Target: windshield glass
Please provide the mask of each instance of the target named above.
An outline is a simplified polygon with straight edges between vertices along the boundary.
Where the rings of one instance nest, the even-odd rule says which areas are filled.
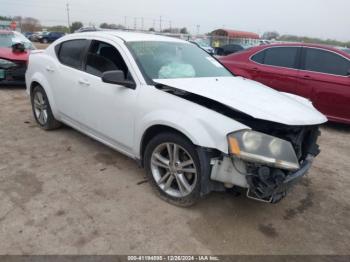
[[[231,76],[233,75],[216,60],[203,50],[191,44],[178,42],[173,42],[147,41],[145,42],[129,42],[128,45],[143,71],[149,79],[165,79],[188,78],[211,77],[220,77]]]
[[[26,49],[34,49],[34,47],[32,44],[26,37],[19,33],[10,31],[5,33],[1,32],[0,35],[0,47],[6,47],[11,48],[14,44],[19,43],[23,43]]]

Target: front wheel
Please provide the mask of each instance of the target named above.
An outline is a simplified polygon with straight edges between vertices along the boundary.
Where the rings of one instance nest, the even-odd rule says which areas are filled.
[[[190,206],[196,203],[200,199],[201,177],[201,166],[196,148],[189,140],[182,136],[174,133],[165,133],[156,136],[148,144],[145,151],[144,158],[145,168],[150,181],[155,190],[162,199],[175,205],[182,206]]]

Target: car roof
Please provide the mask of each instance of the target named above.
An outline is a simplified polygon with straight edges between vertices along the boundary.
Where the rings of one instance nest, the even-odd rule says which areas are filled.
[[[294,46],[311,47],[320,48],[334,50],[340,50],[332,46],[323,44],[306,43],[296,42],[284,42],[282,43],[272,43],[260,46],[258,47],[266,48],[264,47],[282,46]]]
[[[261,50],[272,47],[294,46],[300,47],[304,47],[319,48],[331,51],[338,53],[342,53],[341,54],[346,56],[349,57],[349,53],[347,53],[339,48],[333,46],[322,44],[305,43],[297,42],[284,42],[282,43],[274,43],[263,45],[257,46],[250,49],[248,50]]]
[[[176,42],[187,43],[189,42],[180,39],[158,35],[150,33],[140,33],[124,31],[116,30],[109,30],[105,31],[84,32],[72,34],[74,35],[85,36],[90,36],[115,37],[121,39],[126,42],[145,41],[157,41]]]

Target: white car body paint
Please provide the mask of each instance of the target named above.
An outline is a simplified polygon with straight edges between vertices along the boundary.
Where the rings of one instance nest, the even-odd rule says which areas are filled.
[[[326,122],[327,120],[324,115],[295,97],[287,96],[256,82],[239,77],[218,77],[216,78],[199,78],[177,79],[157,79],[155,82],[170,86],[202,96],[214,100],[253,117],[259,119],[282,123],[288,125],[314,125]]]
[[[199,146],[216,149],[227,154],[228,150],[227,135],[236,131],[250,128],[233,119],[195,103],[165,92],[147,84],[136,62],[123,41],[162,41],[188,43],[181,40],[149,34],[107,31],[74,34],[61,38],[42,52],[35,52],[30,56],[28,69],[26,75],[27,92],[29,93],[33,82],[39,83],[46,91],[55,118],[75,128],[101,142],[127,155],[136,159],[140,158],[140,147],[144,133],[149,128],[155,125],[163,125],[171,127],[186,135],[193,143]],[[194,93],[212,99],[256,118],[277,122],[289,125],[312,125],[324,123],[327,119],[310,105],[292,97],[284,95],[253,81],[247,80],[237,77],[223,77],[221,78],[205,78],[157,80],[155,81],[179,89]],[[101,78],[61,64],[57,59],[54,48],[58,44],[65,41],[75,39],[92,39],[106,42],[118,49],[126,63],[136,84],[135,90],[102,82]]]

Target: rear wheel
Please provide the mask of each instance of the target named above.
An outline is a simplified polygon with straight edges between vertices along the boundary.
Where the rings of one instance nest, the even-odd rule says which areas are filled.
[[[196,147],[187,139],[180,135],[172,133],[166,133],[155,136],[147,145],[144,156],[144,161],[147,174],[149,179],[155,190],[162,199],[179,206],[190,206],[196,203],[200,199],[201,171],[201,167]]]
[[[33,90],[31,95],[31,99],[33,114],[36,121],[40,126],[42,128],[46,130],[51,130],[59,128],[62,124],[56,120],[53,115],[52,112],[46,93],[42,87],[40,86],[36,86]]]

